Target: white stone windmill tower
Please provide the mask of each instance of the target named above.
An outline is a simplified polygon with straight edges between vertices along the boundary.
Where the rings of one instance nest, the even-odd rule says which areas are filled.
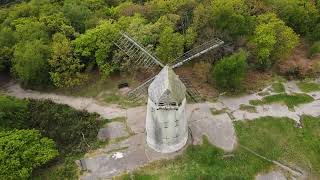
[[[120,37],[115,43],[115,45],[125,52],[131,59],[136,61],[136,64],[143,66],[148,69],[158,66],[163,67],[159,74],[151,78],[128,94],[130,99],[138,98],[146,92],[148,86],[148,98],[146,124],[147,144],[153,149],[158,152],[165,153],[169,153],[177,151],[185,145],[188,139],[188,127],[186,113],[186,97],[187,95],[196,101],[195,91],[194,91],[174,73],[173,69],[178,67],[191,60],[211,50],[221,46],[225,43],[219,39],[214,39],[203,44],[189,51],[179,58],[175,60],[176,64],[172,65],[164,65],[154,56],[149,52],[135,40],[127,34],[121,31]]]

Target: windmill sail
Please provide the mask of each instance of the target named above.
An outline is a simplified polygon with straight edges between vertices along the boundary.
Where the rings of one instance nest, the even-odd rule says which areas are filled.
[[[203,99],[200,94],[193,86],[191,82],[185,77],[180,77],[180,79],[186,87],[187,88],[187,92],[186,93],[189,98],[190,99],[194,102],[197,103],[203,101]]]
[[[146,81],[136,88],[132,90],[128,93],[129,100],[133,101],[137,101],[141,99],[146,93],[147,95],[147,90],[149,86],[155,78],[155,76],[151,78]]]
[[[134,39],[124,32],[120,32],[120,38],[113,43],[131,58],[136,64],[137,65],[150,69],[154,67],[160,65],[158,66],[164,67],[164,65],[155,57],[147,50]]]
[[[176,62],[176,64],[172,66],[172,68],[176,68],[181,66],[185,63],[192,60],[193,59],[200,56],[205,53],[211,50],[219,47],[224,44],[224,41],[221,40],[217,38],[214,39],[198,46],[182,55],[182,56],[178,58],[173,62]]]

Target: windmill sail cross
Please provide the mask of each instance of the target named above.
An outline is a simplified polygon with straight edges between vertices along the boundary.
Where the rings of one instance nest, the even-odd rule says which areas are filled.
[[[115,40],[114,44],[131,58],[131,59],[136,61],[136,63],[150,69],[156,65],[160,65],[158,66],[163,67],[165,66],[155,57],[147,50],[135,40],[127,34],[124,32],[120,32],[120,37],[116,42]]]
[[[183,55],[175,60],[174,62],[178,62],[176,64],[172,66],[172,68],[176,68],[181,66],[185,63],[192,60],[193,59],[200,56],[205,53],[206,53],[211,50],[219,47],[224,44],[224,41],[221,40],[217,38],[216,38],[212,40],[200,45],[193,49],[187,52]]]

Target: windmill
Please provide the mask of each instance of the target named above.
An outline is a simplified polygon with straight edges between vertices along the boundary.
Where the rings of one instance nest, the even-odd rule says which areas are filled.
[[[173,65],[163,65],[160,60],[125,32],[120,32],[119,39],[114,42],[115,45],[130,57],[138,65],[150,70],[160,66],[162,69],[158,75],[150,78],[142,84],[128,93],[128,97],[133,100],[138,99],[148,92],[149,98],[148,96],[146,123],[147,143],[151,148],[158,152],[165,153],[169,153],[177,151],[183,147],[186,143],[188,138],[188,127],[186,113],[186,96],[189,96],[193,101],[197,101],[199,98],[197,91],[192,88],[190,83],[185,79],[180,79],[178,75],[176,75],[173,69],[177,68],[197,57],[212,50],[222,46],[224,42],[217,38],[211,40],[187,52],[175,60]]]

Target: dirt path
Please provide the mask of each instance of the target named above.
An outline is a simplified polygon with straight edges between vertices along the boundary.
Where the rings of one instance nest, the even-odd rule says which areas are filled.
[[[65,104],[79,110],[86,110],[89,112],[96,113],[107,119],[113,119],[119,117],[125,117],[126,115],[126,110],[121,108],[116,105],[112,105],[106,106],[100,104],[95,100],[91,98],[74,97],[68,96],[59,95],[51,93],[44,93],[36,91],[22,89],[18,84],[13,83],[9,83],[6,87],[6,94],[12,96],[23,99],[23,98],[42,99],[47,99],[51,100],[56,103],[61,104]]]

